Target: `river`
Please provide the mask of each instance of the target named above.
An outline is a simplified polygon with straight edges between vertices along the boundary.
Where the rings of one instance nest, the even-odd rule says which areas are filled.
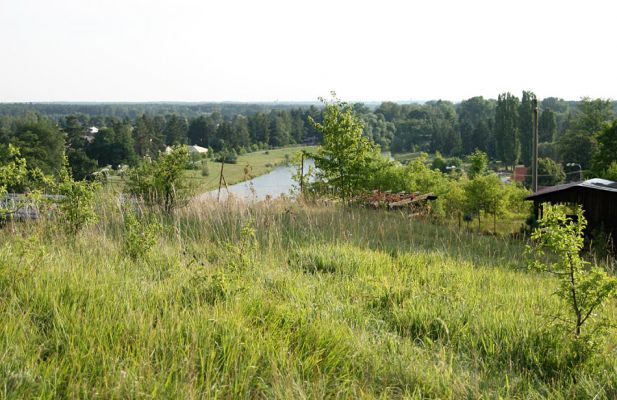
[[[297,189],[297,183],[293,179],[293,175],[297,172],[297,167],[287,166],[277,166],[268,173],[243,182],[228,186],[228,191],[224,186],[221,190],[221,200],[226,200],[229,194],[236,198],[248,201],[260,201],[269,198],[276,198],[282,195],[293,196],[294,189]],[[201,200],[217,198],[218,190],[214,190],[202,194],[197,197]],[[307,172],[310,167],[314,166],[314,162],[311,158],[304,161],[304,171]]]

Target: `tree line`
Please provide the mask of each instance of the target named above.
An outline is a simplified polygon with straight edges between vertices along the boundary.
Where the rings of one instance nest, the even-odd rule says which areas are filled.
[[[144,157],[156,158],[168,145],[191,144],[209,148],[213,152],[240,153],[301,143],[321,143],[322,135],[308,120],[322,122],[324,108],[314,104],[298,105],[272,104],[192,104],[188,103],[150,104],[54,104],[0,104],[0,144],[18,146],[29,163],[47,173],[59,171],[65,154],[75,178],[84,179],[103,166],[135,165]],[[531,164],[532,101],[537,97],[530,91],[524,91],[520,98],[510,93],[499,94],[496,100],[478,96],[456,103],[440,100],[416,104],[401,104],[386,102],[376,105],[358,103],[349,105],[362,122],[362,134],[382,150],[397,153],[416,152],[439,153],[447,157],[463,157],[479,150],[508,167]],[[615,118],[615,104],[609,100],[584,98],[579,101],[567,101],[554,97],[548,97],[539,102],[539,147],[541,184],[556,184],[567,176],[575,177],[578,168],[611,178],[617,178],[617,164],[612,165],[614,158],[610,122]],[[578,164],[576,168],[564,166],[569,163]],[[89,132],[94,125],[99,132]]]

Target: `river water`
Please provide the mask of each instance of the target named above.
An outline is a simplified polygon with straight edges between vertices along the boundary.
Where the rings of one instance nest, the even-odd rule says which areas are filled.
[[[276,198],[282,195],[289,196],[294,196],[297,191],[297,183],[293,179],[293,175],[297,172],[297,167],[287,166],[277,166],[268,173],[240,183],[228,186],[228,190],[222,187],[220,196],[221,200],[226,200],[229,194],[238,199],[249,201],[260,201],[269,198]],[[207,192],[198,196],[199,200],[216,199],[218,194],[218,190]],[[306,174],[310,166],[314,166],[314,161],[309,159],[304,161],[304,170]]]

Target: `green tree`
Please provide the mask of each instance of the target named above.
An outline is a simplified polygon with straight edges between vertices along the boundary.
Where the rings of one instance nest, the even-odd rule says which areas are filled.
[[[558,184],[564,181],[566,177],[564,170],[562,165],[556,162],[550,158],[544,157],[538,158],[538,186],[553,186]],[[530,188],[532,181],[532,177],[528,175],[525,179],[525,185]]]
[[[617,161],[613,161],[608,167],[600,176],[601,177],[608,180],[617,181]]]
[[[4,197],[8,191],[20,186],[26,181],[28,173],[27,168],[27,161],[21,156],[18,148],[10,144],[9,144],[4,148],[0,148],[0,198]],[[7,213],[7,210],[0,207],[0,217]]]
[[[90,178],[97,169],[98,168],[98,164],[96,160],[88,157],[85,151],[81,149],[67,149],[67,157],[72,176],[77,180],[82,180]]]
[[[26,159],[29,169],[38,169],[47,175],[59,175],[63,165],[65,144],[64,135],[52,121],[47,118],[40,115],[34,115],[20,118],[16,121],[14,129],[5,136],[0,139],[0,143],[7,144],[11,144],[20,149],[21,156]]]
[[[578,102],[574,116],[573,130],[585,133],[591,136],[599,133],[614,116],[612,105],[612,101],[608,99],[592,99],[585,97]]]
[[[176,114],[173,114],[167,117],[164,132],[166,140],[165,141],[167,145],[171,145],[184,144],[187,142],[187,136],[188,126],[187,122],[185,118]]]
[[[116,123],[114,127],[107,128],[101,128],[95,137],[93,142],[88,148],[88,156],[98,161],[98,165],[102,166],[109,165],[116,167],[123,164],[134,165],[137,161],[137,157],[135,153],[134,144],[131,133],[130,126],[122,123]]]
[[[527,91],[523,91],[521,101],[518,112],[519,120],[518,124],[521,152],[521,162],[525,165],[530,165],[532,156],[533,126],[533,102],[536,98],[534,93]]]
[[[279,147],[287,145],[291,143],[291,135],[292,123],[290,115],[288,113],[281,111],[272,111],[270,117],[270,140],[269,144],[272,146]]]
[[[184,174],[184,170],[189,160],[188,149],[184,146],[178,145],[173,147],[171,152],[161,154],[156,161],[144,161],[136,167],[129,169],[126,178],[126,189],[129,194],[137,196],[150,206],[159,207],[163,212],[170,214],[179,206],[187,202],[191,193],[190,187]]]
[[[604,175],[613,162],[617,161],[617,121],[614,121],[611,125],[604,128],[597,136],[597,140],[598,148],[592,159],[594,173],[599,176]]]
[[[320,98],[324,105],[323,122],[317,122],[310,117],[309,121],[323,136],[323,144],[318,148],[318,153],[315,157],[315,164],[318,170],[318,179],[324,181],[333,188],[338,196],[345,200],[349,199],[362,185],[363,180],[367,179],[368,166],[371,158],[377,150],[375,145],[368,140],[363,134],[363,124],[360,118],[355,115],[351,106],[335,98],[332,102],[328,102]]]
[[[99,186],[96,182],[80,181],[75,181],[72,177],[69,169],[67,160],[59,181],[57,185],[57,191],[62,197],[59,201],[59,211],[62,218],[59,218],[67,234],[76,235],[83,227],[98,222],[98,217],[95,210],[96,192]]]
[[[497,155],[505,165],[515,166],[518,161],[520,154],[520,145],[518,129],[518,98],[509,93],[499,94],[495,114],[495,126],[494,130],[496,139]]]
[[[570,131],[563,136],[558,143],[559,147],[559,151],[561,159],[564,163],[568,163],[572,162],[581,164],[582,169],[589,169],[591,165],[592,159],[597,150],[598,145],[595,136],[579,131]]]
[[[496,217],[504,214],[508,199],[504,185],[500,178],[495,173],[485,175],[478,175],[466,183],[464,188],[466,199],[466,208],[468,212],[477,215],[478,221],[478,228],[480,231],[481,221],[481,212],[493,215],[493,230],[496,231]]]
[[[446,168],[448,165],[445,158],[443,157],[439,151],[437,151],[434,156],[433,159],[431,166],[432,169],[436,169],[440,171],[441,172],[446,172]]]
[[[566,322],[577,339],[583,335],[583,327],[590,321],[597,318],[596,312],[609,298],[614,297],[617,292],[617,278],[609,276],[603,269],[596,266],[592,266],[580,256],[584,245],[584,233],[587,223],[580,205],[576,210],[575,217],[571,216],[568,209],[565,205],[557,205],[543,204],[542,215],[539,221],[540,227],[533,232],[531,237],[536,246],[528,247],[527,252],[531,255],[530,266],[537,270],[554,274],[559,281],[559,288],[555,293],[562,301],[564,305],[562,314],[558,319]],[[545,257],[546,252],[553,253],[554,257]],[[589,335],[594,333],[590,330]]]
[[[540,115],[538,124],[539,138],[539,142],[551,142],[555,140],[557,131],[556,114],[549,108],[542,110]]]
[[[488,155],[492,155],[491,148],[495,146],[491,146],[492,137],[491,132],[486,121],[480,121],[475,127],[473,133],[473,143],[475,147],[474,149],[478,149],[484,152]]]
[[[478,176],[484,175],[488,173],[488,156],[484,152],[479,150],[475,150],[471,155],[467,156],[467,161],[470,165],[468,171],[469,178],[473,179]]]
[[[494,115],[495,104],[491,101],[485,99],[481,96],[476,96],[463,101],[459,105],[457,109],[463,149],[463,154],[470,154],[477,148],[488,153],[488,144],[491,133],[488,127],[491,119]]]

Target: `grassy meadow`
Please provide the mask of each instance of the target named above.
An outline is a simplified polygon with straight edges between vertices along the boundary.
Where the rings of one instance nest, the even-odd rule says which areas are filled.
[[[192,204],[170,219],[158,216],[163,227],[154,250],[147,259],[132,260],[123,254],[125,237],[122,210],[113,200],[101,200],[101,222],[72,238],[58,233],[52,221],[4,227],[0,245],[0,398],[252,398],[429,398],[612,399],[617,397],[617,335],[612,331],[600,345],[597,356],[581,368],[573,368],[570,339],[551,328],[550,321],[557,308],[554,278],[524,269],[523,244],[501,236],[481,235],[412,219],[401,213],[279,202],[256,204]],[[602,311],[615,323],[617,307],[614,302]]]

